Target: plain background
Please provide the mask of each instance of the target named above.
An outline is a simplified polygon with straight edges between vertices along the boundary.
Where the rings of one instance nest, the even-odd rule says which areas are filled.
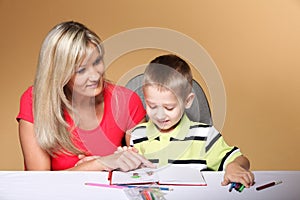
[[[68,20],[75,20],[83,23],[96,32],[104,40],[123,31],[135,28],[148,27],[159,27],[171,29],[189,36],[203,46],[217,65],[223,80],[227,98],[227,109],[226,118],[222,133],[229,144],[239,146],[252,163],[252,170],[300,170],[300,146],[299,141],[300,123],[300,81],[299,77],[300,69],[300,0],[215,0],[205,1],[157,0],[149,1],[133,0],[113,1],[87,0],[83,1],[67,0],[37,1],[0,0],[0,57],[1,63],[0,84],[1,90],[0,119],[1,123],[0,140],[0,170],[23,170],[23,159],[18,137],[18,125],[15,119],[19,109],[19,100],[23,91],[33,83],[40,46],[42,41],[49,30],[58,23]],[[132,68],[147,63],[162,52],[150,49],[132,52],[122,56],[112,64],[107,72],[107,77],[116,83],[122,75]]]

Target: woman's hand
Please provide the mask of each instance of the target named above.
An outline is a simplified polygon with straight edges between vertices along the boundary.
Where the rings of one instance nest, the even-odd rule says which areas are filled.
[[[79,161],[74,165],[77,166],[85,162],[86,162],[97,159],[98,158],[100,157],[98,156],[88,156],[82,154],[78,155]]]
[[[138,150],[136,148],[129,146],[130,147],[125,146],[121,147],[120,145],[114,153],[117,153],[129,150],[133,151],[137,153],[138,153]]]
[[[155,168],[156,166],[134,150],[132,149],[128,149],[119,152],[115,152],[114,154],[107,156],[98,158],[97,161],[101,162],[101,164],[107,167],[107,169],[111,170],[118,169],[122,171],[128,171],[136,169],[142,166],[144,167]]]
[[[136,149],[134,150],[133,148],[129,148],[123,149],[122,147],[113,154],[106,156],[100,157],[102,156],[91,156],[79,155],[78,157],[80,160],[75,164],[75,168],[73,170],[77,169],[78,170],[98,170],[109,171],[113,170],[118,169],[122,171],[128,171],[136,169],[142,166],[144,167],[155,168],[155,165],[149,161],[144,157],[142,155],[138,154]]]

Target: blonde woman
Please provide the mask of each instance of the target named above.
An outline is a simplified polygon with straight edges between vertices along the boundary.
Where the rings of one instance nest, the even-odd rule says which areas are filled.
[[[137,95],[123,87],[114,85],[106,80],[104,76],[105,69],[103,61],[104,52],[100,39],[96,34],[81,23],[71,21],[58,24],[48,33],[42,45],[34,84],[23,93],[20,103],[20,109],[17,119],[19,123],[19,134],[26,170],[109,170],[119,169],[123,171],[134,169],[142,165],[153,168],[153,165],[142,156],[133,151],[114,153],[117,147],[121,145],[125,132],[144,120],[145,112],[141,101]]]

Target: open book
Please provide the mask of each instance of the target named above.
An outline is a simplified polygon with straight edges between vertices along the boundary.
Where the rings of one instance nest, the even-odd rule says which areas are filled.
[[[110,178],[110,184],[124,185],[137,184],[152,184],[154,183],[162,185],[178,185],[203,186],[207,185],[204,179],[200,170],[195,168],[188,167],[184,167],[173,165],[169,165],[162,168],[155,169],[147,168],[143,168],[127,172],[113,171]]]

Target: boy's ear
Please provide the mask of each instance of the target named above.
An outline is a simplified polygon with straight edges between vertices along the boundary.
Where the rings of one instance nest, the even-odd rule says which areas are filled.
[[[190,93],[187,97],[185,101],[185,107],[186,109],[190,108],[192,104],[195,97],[195,94],[194,93]]]

